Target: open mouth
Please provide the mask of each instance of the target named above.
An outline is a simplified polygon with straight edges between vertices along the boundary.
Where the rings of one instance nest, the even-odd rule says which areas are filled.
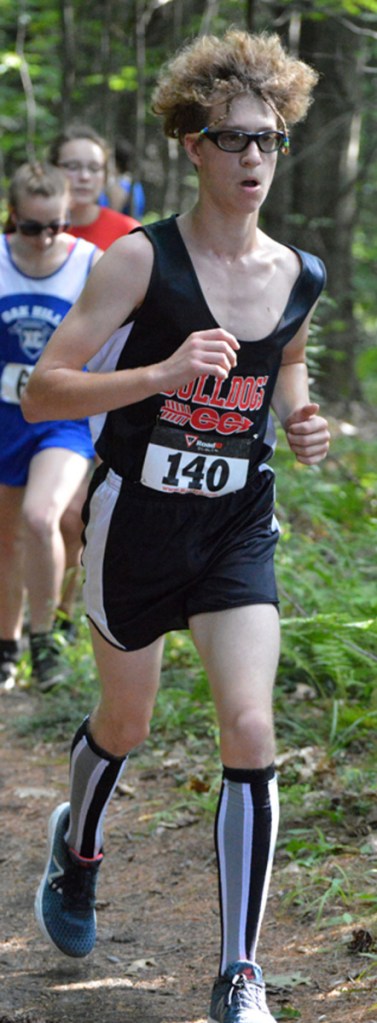
[[[258,188],[260,184],[258,180],[253,178],[247,178],[249,179],[245,179],[241,182],[241,186],[246,189],[251,190]]]

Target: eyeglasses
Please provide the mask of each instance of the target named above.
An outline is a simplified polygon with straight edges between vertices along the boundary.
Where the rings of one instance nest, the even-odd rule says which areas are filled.
[[[103,172],[105,168],[105,164],[99,164],[95,162],[91,162],[87,164],[74,160],[69,160],[67,161],[61,162],[57,165],[63,168],[71,173],[80,173],[85,170],[91,175],[95,175]]]
[[[251,142],[255,142],[260,152],[267,154],[280,150],[286,154],[289,152],[289,139],[287,135],[284,131],[276,130],[267,130],[255,133],[235,130],[225,130],[212,131],[206,127],[199,132],[199,136],[207,138],[212,142],[220,149],[226,152],[241,152],[245,150]]]
[[[69,226],[69,222],[52,221],[47,224],[43,224],[38,221],[17,221],[17,229],[24,235],[30,237],[35,237],[40,235],[45,231],[49,231],[54,236],[62,232],[66,231]]]

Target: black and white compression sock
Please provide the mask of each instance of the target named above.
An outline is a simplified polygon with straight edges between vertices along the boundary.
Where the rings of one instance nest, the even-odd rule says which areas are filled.
[[[70,772],[70,783],[71,787],[69,827],[65,839],[70,849],[85,860],[97,859],[102,850],[103,842],[103,827],[106,810],[117,783],[126,765],[127,757],[114,757],[99,747],[94,741],[89,730],[89,718],[85,718],[74,738],[71,749]]]
[[[215,840],[218,865],[222,941],[221,950],[220,973],[231,963],[243,960],[254,962],[259,934],[266,903],[278,828],[279,812],[278,791],[274,765],[264,769],[248,770],[231,769],[224,766],[223,777],[215,824]]]

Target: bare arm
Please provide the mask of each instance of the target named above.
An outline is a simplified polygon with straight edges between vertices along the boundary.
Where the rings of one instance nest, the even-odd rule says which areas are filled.
[[[286,432],[288,442],[298,461],[304,464],[314,464],[326,457],[329,447],[330,435],[327,422],[319,413],[319,405],[310,401],[307,367],[305,356],[306,342],[312,312],[290,343],[284,349],[282,362],[273,394],[272,406]]]
[[[82,368],[120,326],[142,304],[149,282],[153,260],[152,245],[142,233],[120,239],[108,249],[92,272],[82,294],[53,335],[41,356],[22,397],[22,408],[25,418],[32,422],[49,419],[78,418],[112,410],[144,399],[164,389],[174,389],[207,373],[225,379],[236,360],[236,351],[239,346],[234,336],[221,329],[194,332],[168,359],[149,366],[105,373],[82,373]]]

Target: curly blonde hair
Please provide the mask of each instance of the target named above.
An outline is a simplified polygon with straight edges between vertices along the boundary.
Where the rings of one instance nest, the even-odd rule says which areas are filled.
[[[152,111],[163,118],[164,131],[167,136],[182,139],[186,133],[200,131],[207,123],[209,109],[214,103],[224,99],[228,109],[232,99],[242,93],[253,93],[265,100],[271,107],[284,126],[294,124],[305,117],[311,101],[311,93],[318,79],[318,73],[305,63],[291,56],[285,51],[277,34],[250,34],[241,30],[229,29],[222,38],[212,35],[202,35],[186,46],[166,64],[162,70],[152,97]]]

